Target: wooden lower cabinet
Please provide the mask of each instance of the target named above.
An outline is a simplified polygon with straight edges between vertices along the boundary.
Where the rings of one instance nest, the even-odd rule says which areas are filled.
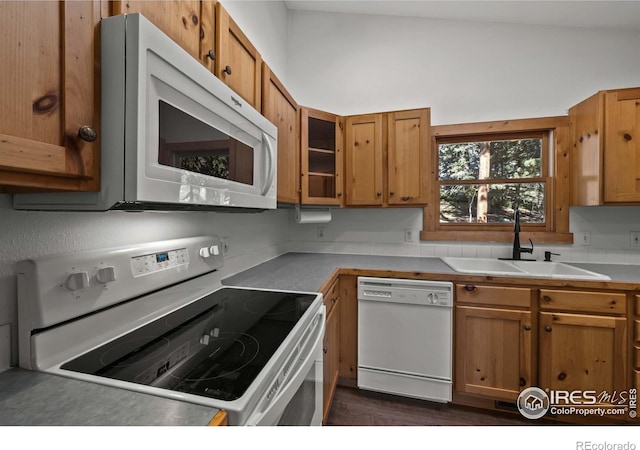
[[[540,312],[540,387],[556,390],[594,390],[598,392],[606,391],[610,393],[614,391],[620,392],[627,389],[626,380],[626,319],[622,317],[613,317],[575,314]]]
[[[340,315],[339,298],[327,317],[323,349],[323,425],[327,421],[331,407],[333,398],[337,384],[339,372],[339,331]]]
[[[468,306],[457,306],[455,312],[456,329],[455,362],[456,367],[454,379],[456,392],[480,395],[502,400],[515,401],[521,390],[531,385],[532,379],[532,339],[531,312],[527,311]]]

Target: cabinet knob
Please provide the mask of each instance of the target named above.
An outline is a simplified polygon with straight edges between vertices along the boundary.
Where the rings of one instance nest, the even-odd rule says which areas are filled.
[[[531,326],[527,324],[527,325],[524,326],[524,330],[529,331],[531,330]]]
[[[377,192],[376,194],[379,198],[382,194],[381,192]]]
[[[543,295],[543,300],[546,302],[551,302],[551,298],[549,296],[545,295],[544,297]]]
[[[205,56],[212,60],[215,60],[215,53],[213,49],[210,49]]]
[[[95,142],[98,136],[96,131],[93,127],[86,125],[85,125],[81,127],[80,128],[78,132],[78,136],[83,140],[87,142]]]
[[[394,191],[390,191],[389,195],[392,196],[396,193]]]
[[[404,201],[406,201],[410,200],[411,197],[405,196],[406,197],[402,197],[403,202]]]
[[[230,65],[229,67],[228,65],[224,68],[223,73],[227,73],[225,74],[230,75],[232,74],[232,69],[231,71]]]
[[[337,195],[339,197],[341,197],[343,195],[342,192],[338,192]]]
[[[519,385],[520,387],[524,387],[526,384],[526,379],[522,377],[519,380]]]
[[[545,329],[545,331],[549,332],[553,331],[552,330],[551,326],[546,326]]]
[[[476,289],[475,285],[471,284],[468,284],[464,286],[464,289],[469,292],[471,292],[475,290]]]
[[[327,347],[323,347],[323,353],[327,354],[326,353],[328,352],[328,348]]]

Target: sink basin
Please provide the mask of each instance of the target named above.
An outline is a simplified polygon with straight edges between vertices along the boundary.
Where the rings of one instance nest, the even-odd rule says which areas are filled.
[[[527,276],[527,272],[520,268],[508,262],[496,259],[486,258],[445,257],[442,257],[441,260],[450,267],[457,272],[477,274],[504,275],[508,275]]]
[[[556,262],[528,261],[513,261],[510,263],[538,277],[557,278],[584,279],[591,280],[610,280],[610,277],[602,274],[575,267],[567,264]]]
[[[564,263],[556,262],[528,261],[507,261],[488,258],[470,258],[444,257],[440,259],[455,271],[462,273],[492,275],[547,278],[570,279],[597,280],[610,280],[609,276],[579,268]]]

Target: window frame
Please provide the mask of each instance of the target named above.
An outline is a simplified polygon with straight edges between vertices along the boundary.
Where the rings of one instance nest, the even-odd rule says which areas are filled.
[[[443,183],[439,180],[439,143],[446,143],[504,139],[519,136],[523,137],[537,134],[543,136],[542,174],[540,178],[528,179],[545,183],[545,224],[521,223],[521,240],[531,239],[534,243],[573,243],[573,235],[569,231],[569,207],[571,195],[569,148],[569,123],[568,116],[554,117],[435,126],[431,126],[431,145],[429,195],[429,202],[423,209],[423,229],[420,234],[421,241],[466,241],[489,242],[513,242],[513,224],[484,223],[440,223],[440,186],[445,185],[470,183],[469,181],[447,180]],[[527,179],[513,179],[519,182]]]

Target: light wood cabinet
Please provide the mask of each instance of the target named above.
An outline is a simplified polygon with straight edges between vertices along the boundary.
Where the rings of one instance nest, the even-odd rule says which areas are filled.
[[[339,376],[340,314],[339,280],[336,280],[325,296],[325,304],[327,311],[326,327],[323,348],[323,424],[325,424],[328,418]]]
[[[640,88],[600,91],[569,110],[570,127],[573,144],[573,204],[586,206],[610,204],[640,203],[640,133]]]
[[[212,26],[214,1],[186,0],[177,1],[141,0],[130,0],[126,1],[117,1],[109,2],[110,15],[115,15],[133,13],[140,13],[196,59],[207,61],[203,58],[208,50],[213,50],[214,37]],[[203,50],[208,47],[204,54],[201,50],[201,45]]]
[[[344,119],[340,116],[306,107],[301,107],[301,114],[301,203],[313,205],[341,205],[343,201],[343,171]]]
[[[99,120],[99,39],[100,1],[34,2],[0,2],[0,80],[0,108],[3,112],[0,122],[0,192],[58,190],[81,191],[96,191],[100,189]]]
[[[428,149],[430,145],[430,109],[421,109],[419,110],[394,112],[387,115],[388,125],[388,160],[387,164],[388,196],[388,205],[403,205],[426,204],[428,193],[429,154]]]
[[[223,81],[241,97],[260,112],[261,106],[261,79],[262,59],[260,54],[221,4],[216,3],[216,22],[215,31],[216,35],[215,46],[215,75]]]
[[[276,125],[278,131],[277,166],[277,201],[284,203],[299,203],[300,199],[300,144],[299,133],[300,125],[298,105],[283,85],[271,70],[267,64],[263,62],[262,71],[263,82],[262,91],[262,111],[265,117]]]
[[[430,142],[430,109],[423,109],[353,116],[346,117],[346,206],[386,206],[426,204],[428,195],[428,177],[430,160],[429,150]]]
[[[602,305],[598,305],[598,294],[603,305],[611,302],[608,298],[616,298],[616,293],[542,290],[540,304],[539,336],[540,354],[540,387],[557,390],[574,390],[585,389],[610,392],[628,390],[627,377],[627,325],[625,296],[619,293],[616,302],[621,308],[611,311],[619,316],[601,314]],[[582,313],[576,312],[580,305],[584,305]]]
[[[532,385],[535,381],[534,349],[534,336],[531,311],[527,309],[509,309],[492,306],[476,306],[478,298],[487,305],[508,301],[508,297],[503,296],[508,290],[494,290],[501,287],[485,286],[476,286],[472,292],[464,288],[469,285],[458,285],[456,290],[455,325],[455,368],[454,387],[457,392],[483,396],[498,400],[515,401],[521,390]],[[513,291],[516,296],[524,294],[530,302],[531,295],[529,289],[519,289]],[[475,305],[471,306],[459,304],[470,300]],[[477,292],[473,297],[458,294]]]
[[[640,295],[636,295],[634,298],[634,314],[632,340],[633,340],[632,345],[632,387],[639,391],[640,391]]]
[[[340,275],[340,355],[339,384],[351,387],[357,387],[357,375],[358,333],[357,329],[358,319],[357,280],[357,276],[353,275]]]
[[[346,205],[350,206],[367,205],[376,205],[381,206],[383,202],[383,150],[384,146],[383,139],[383,114],[372,114],[370,115],[351,116],[346,118],[346,159],[345,163],[346,173]]]

